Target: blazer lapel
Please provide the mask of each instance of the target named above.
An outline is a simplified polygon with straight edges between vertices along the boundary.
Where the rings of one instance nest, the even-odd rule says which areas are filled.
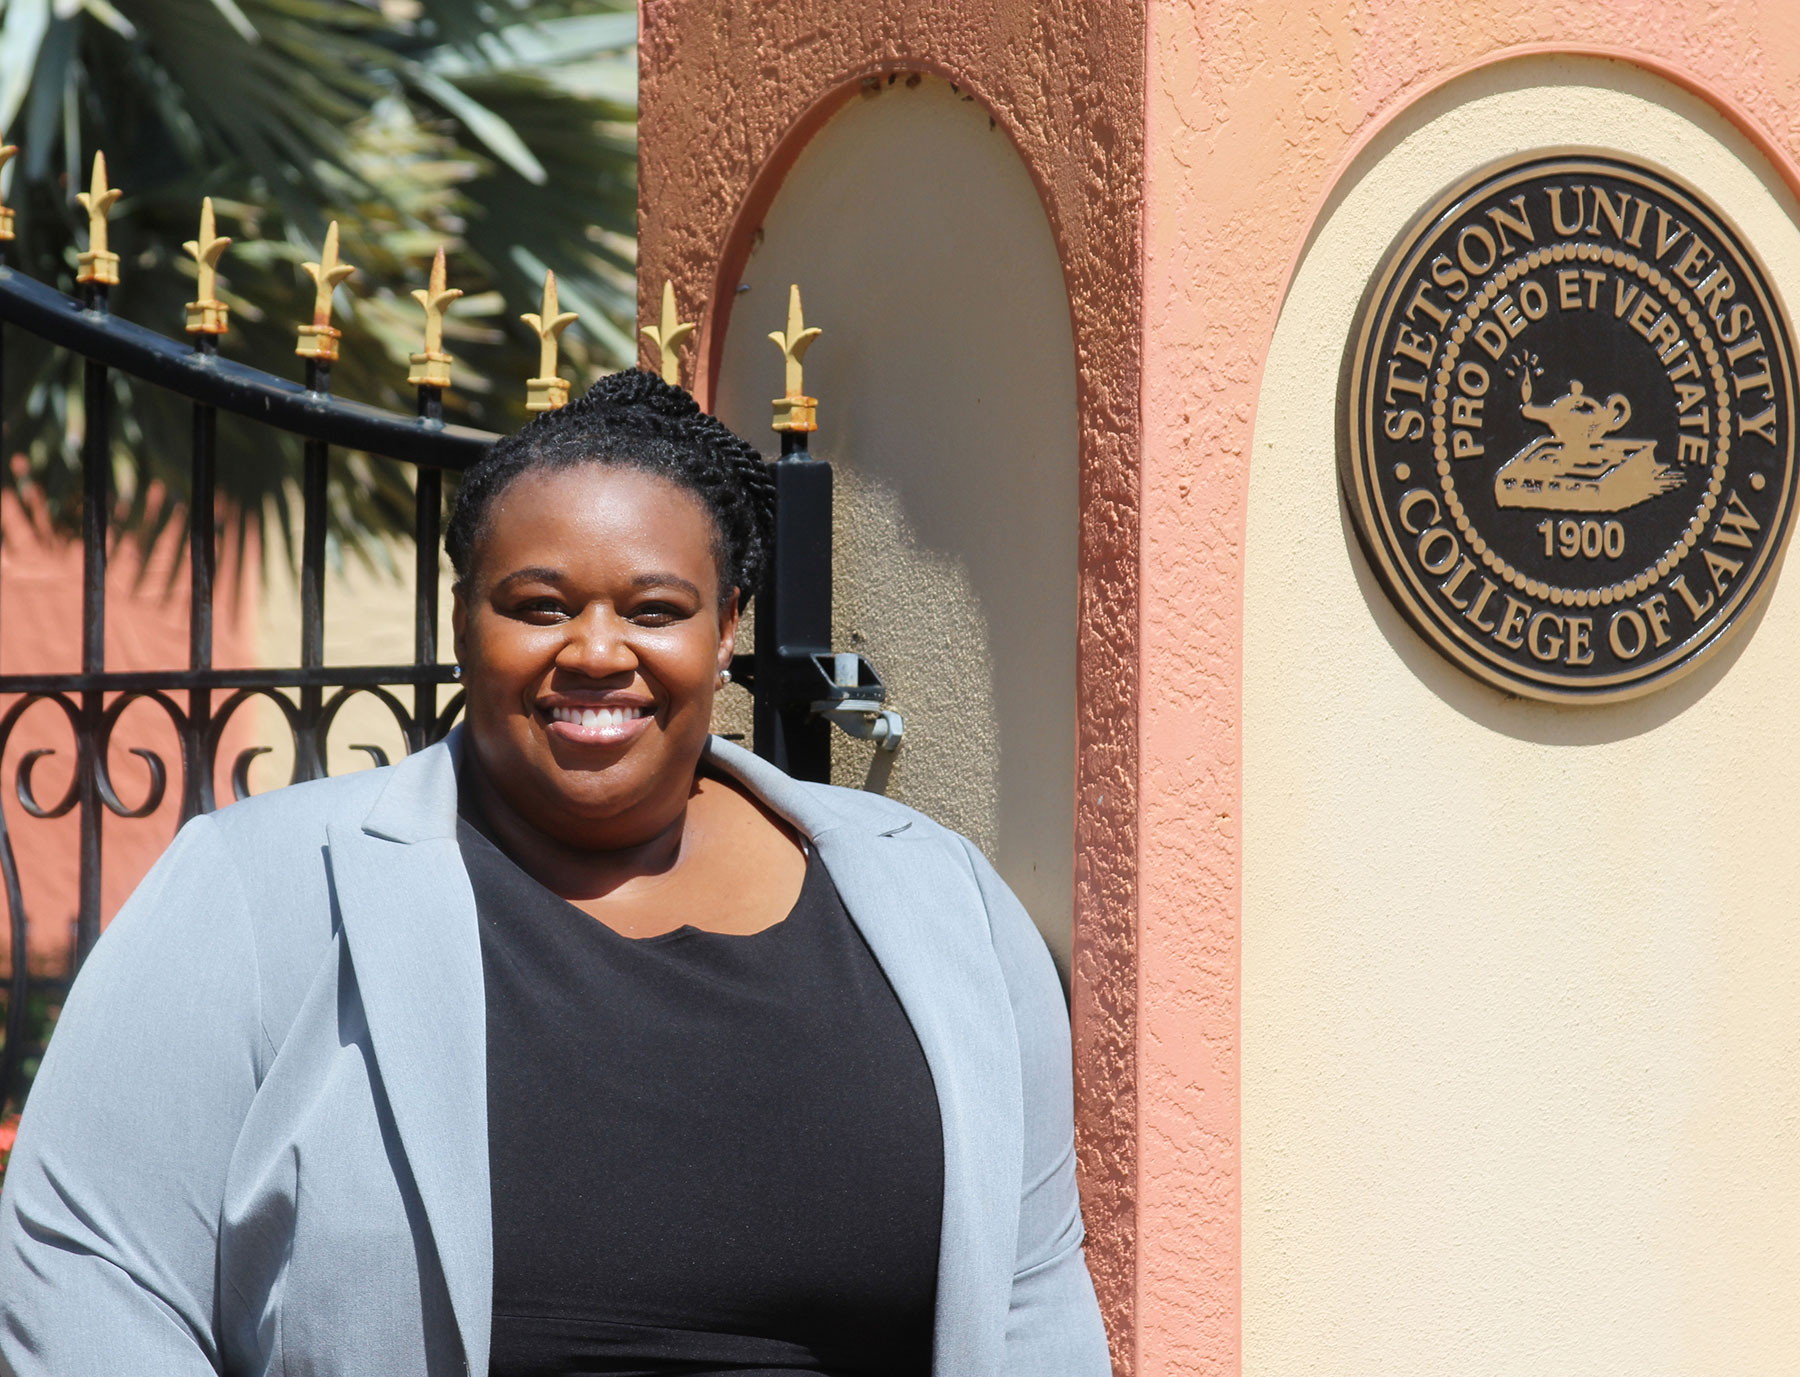
[[[375,807],[359,827],[333,823],[328,830],[332,878],[383,1089],[431,1231],[469,1368],[474,1374],[487,1371],[492,1301],[492,1235],[487,1126],[484,986],[474,900],[456,841],[455,740],[416,754],[397,766]]]
[[[948,1374],[992,1373],[1001,1370],[1016,1248],[1023,1150],[1023,1104],[1016,1029],[974,875],[929,823],[893,827],[850,821],[831,794],[797,782],[743,750],[714,742],[711,757],[812,839],[849,913],[884,971],[916,1033],[934,1080],[943,1125],[945,1180],[933,1371]]]

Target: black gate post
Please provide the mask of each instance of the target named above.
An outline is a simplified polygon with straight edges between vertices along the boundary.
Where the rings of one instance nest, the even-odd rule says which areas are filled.
[[[774,401],[773,429],[781,435],[781,458],[771,466],[776,492],[774,547],[757,616],[753,677],[755,751],[799,780],[829,783],[833,725],[855,738],[876,741],[886,751],[897,747],[904,727],[899,714],[881,707],[887,691],[875,669],[862,654],[832,652],[833,475],[831,465],[808,455],[808,437],[817,427],[817,400],[805,394],[801,359],[821,331],[805,326],[798,286],[790,286],[787,330],[770,334],[784,356],[786,392]]]
[[[776,487],[775,549],[758,608],[755,651],[754,751],[798,779],[829,783],[831,723],[813,713],[807,682],[794,682],[801,675],[815,677],[810,656],[830,651],[832,612],[832,470],[830,464],[807,456],[805,431],[783,431],[783,457],[772,466]]]
[[[757,618],[754,670],[754,750],[797,779],[830,782],[830,723],[813,714],[813,655],[830,653],[832,611],[832,472],[829,464],[808,456],[808,437],[817,427],[817,401],[805,394],[802,359],[822,331],[805,325],[799,287],[790,285],[786,330],[769,335],[783,355],[785,392],[773,402],[772,428],[781,436],[781,458],[772,466],[776,489],[774,549]]]

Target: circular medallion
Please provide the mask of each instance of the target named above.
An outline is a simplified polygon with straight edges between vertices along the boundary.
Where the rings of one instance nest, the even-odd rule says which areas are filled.
[[[1787,320],[1757,258],[1725,216],[1671,174],[1607,153],[1561,149],[1510,157],[1446,192],[1399,238],[1366,296],[1346,358],[1339,467],[1360,537],[1389,593],[1426,639],[1459,665],[1505,691],[1541,699],[1597,701],[1644,693],[1698,663],[1765,589],[1788,534],[1795,490],[1794,409],[1799,389]]]

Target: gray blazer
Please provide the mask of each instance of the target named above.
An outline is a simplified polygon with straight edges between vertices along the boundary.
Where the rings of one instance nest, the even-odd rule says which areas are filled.
[[[387,768],[284,789],[189,822],[107,931],[74,986],[30,1098],[0,1203],[0,1372],[61,1377],[223,1373],[320,1377],[486,1374],[492,1291],[483,979],[474,901],[455,838],[457,738]],[[714,739],[711,758],[811,839],[914,1026],[934,1079],[943,1121],[945,1184],[932,1372],[940,1377],[1105,1377],[1111,1364],[1084,1258],[1074,1171],[1069,1026],[1048,953],[1021,906],[969,842],[903,806],[874,795],[796,782],[745,751]]]

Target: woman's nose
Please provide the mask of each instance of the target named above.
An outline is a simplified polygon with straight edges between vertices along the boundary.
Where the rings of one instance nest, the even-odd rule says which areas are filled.
[[[557,666],[597,680],[636,669],[638,661],[628,637],[629,623],[607,608],[592,606],[565,624],[568,633],[556,659]]]

